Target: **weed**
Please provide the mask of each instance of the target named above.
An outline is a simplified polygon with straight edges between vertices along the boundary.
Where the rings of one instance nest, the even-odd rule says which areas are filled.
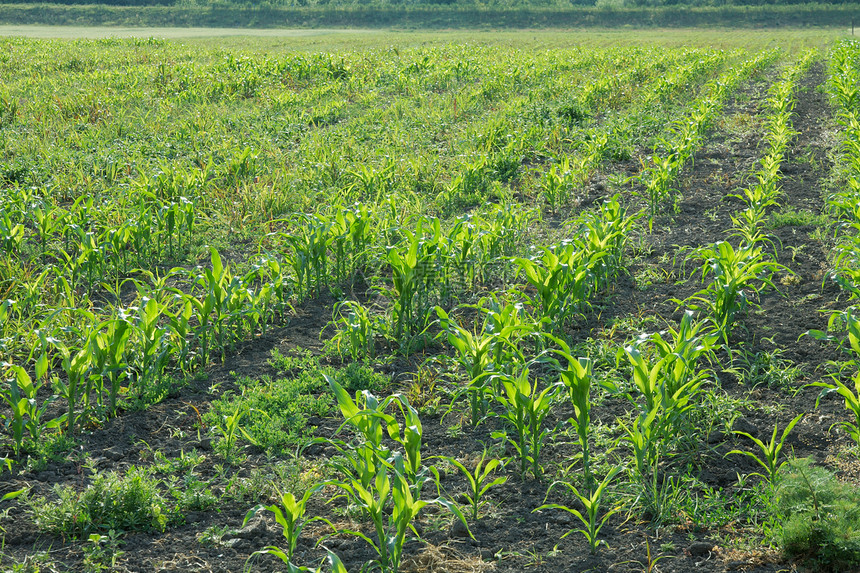
[[[860,563],[860,499],[856,489],[837,480],[835,476],[824,468],[813,466],[809,458],[790,461],[780,472],[780,484],[777,492],[779,512],[784,518],[781,537],[782,549],[789,558],[799,558],[824,571],[844,572],[856,570]]]
[[[36,523],[40,529],[54,533],[75,536],[82,534],[116,531],[164,531],[171,517],[168,505],[160,492],[159,483],[142,469],[133,467],[123,476],[113,472],[95,474],[91,484],[81,492],[77,492],[74,487],[58,485],[53,489],[58,501],[50,501],[44,498],[36,498],[29,502]]]
[[[745,352],[740,353],[741,359],[745,365],[740,371],[740,379],[742,383],[747,384],[754,388],[762,384],[773,389],[791,390],[795,382],[802,376],[802,372],[788,360],[782,357],[783,352],[779,348],[769,352],[762,351],[754,354]]]
[[[84,546],[84,566],[87,571],[94,572],[112,570],[116,567],[118,559],[126,552],[119,550],[122,542],[119,538],[119,533],[114,530],[109,530],[107,535],[101,535],[97,533],[90,534],[88,541],[90,543]]]

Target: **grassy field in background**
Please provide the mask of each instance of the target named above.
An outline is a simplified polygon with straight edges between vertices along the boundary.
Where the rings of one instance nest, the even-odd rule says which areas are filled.
[[[812,47],[823,49],[837,39],[850,37],[850,28],[797,28],[758,30],[742,28],[725,28],[703,29],[696,28],[631,30],[615,29],[529,30],[513,31],[435,31],[431,32],[380,30],[332,29],[271,29],[219,28],[72,26],[36,26],[0,25],[0,36],[52,39],[160,38],[211,44],[214,39],[218,45],[233,48],[272,51],[283,49],[299,49],[319,51],[350,49],[370,49],[392,45],[403,46],[439,45],[448,43],[475,42],[491,45],[507,45],[537,49],[560,48],[586,44],[594,47],[632,46],[646,43],[673,47],[698,46],[726,49],[742,48],[756,50],[779,47],[791,52]]]

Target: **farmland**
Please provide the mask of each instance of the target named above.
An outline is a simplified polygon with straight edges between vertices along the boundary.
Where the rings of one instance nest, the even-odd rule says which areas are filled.
[[[335,571],[780,571],[795,567],[847,572],[859,568],[860,319],[853,305],[860,294],[860,44],[833,32],[604,32],[576,33],[320,34],[257,38],[0,39],[0,266],[1,566],[14,571],[330,570]]]

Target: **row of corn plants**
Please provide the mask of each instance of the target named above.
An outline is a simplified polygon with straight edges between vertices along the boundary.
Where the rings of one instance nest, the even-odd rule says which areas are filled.
[[[678,304],[687,307],[677,329],[670,327],[664,332],[641,336],[632,344],[625,347],[623,354],[632,370],[631,388],[626,394],[637,406],[637,414],[633,421],[620,423],[624,433],[621,440],[629,450],[632,459],[628,469],[630,481],[638,486],[640,504],[658,522],[668,518],[679,483],[671,474],[673,458],[679,453],[700,447],[696,442],[699,407],[707,385],[719,383],[707,365],[717,363],[717,351],[727,351],[730,357],[729,333],[740,312],[750,303],[748,292],[756,293],[772,285],[774,273],[789,270],[778,264],[763,248],[764,239],[757,237],[748,241],[742,238],[737,249],[727,240],[701,247],[689,257],[702,262],[701,279],[710,283],[704,289]],[[791,135],[791,111],[794,106],[797,82],[817,57],[816,52],[807,52],[785,69],[779,80],[772,85],[765,108],[767,152],[759,164],[780,164]],[[765,479],[775,483],[780,451],[786,436],[801,419],[799,415],[783,431],[781,440],[777,442],[777,428],[769,444],[752,439],[762,449],[762,455],[734,449],[731,454],[747,455],[770,470]],[[735,235],[743,235],[743,228],[735,217]],[[582,503],[588,507],[587,496],[581,495]],[[761,184],[760,171],[755,176]]]
[[[746,200],[747,207],[733,216],[734,234],[739,240],[737,247],[726,240],[699,248],[693,256],[702,261],[701,281],[710,281],[704,289],[686,301],[693,308],[707,314],[717,332],[727,343],[734,324],[746,307],[755,303],[749,295],[756,295],[765,288],[775,288],[772,278],[775,273],[789,270],[775,261],[774,256],[766,250],[770,240],[759,231],[766,221],[767,208],[778,204],[780,168],[784,159],[785,151],[794,135],[791,125],[791,116],[795,101],[796,83],[817,57],[817,52],[811,51],[801,56],[796,62],[784,69],[779,79],[771,85],[764,108],[765,152],[754,174],[755,182],[736,197]]]
[[[859,292],[858,285],[860,253],[857,232],[860,227],[860,213],[857,209],[857,203],[860,198],[860,93],[857,82],[860,78],[860,42],[842,41],[831,50],[827,88],[838,126],[839,147],[833,173],[840,183],[839,190],[826,197],[828,208],[839,223],[836,235],[835,264],[831,276],[848,295],[851,301],[857,300]],[[821,340],[836,342],[847,351],[849,358],[829,380],[814,384],[822,389],[818,401],[831,393],[841,397],[850,415],[839,424],[854,441],[860,444],[860,321],[858,321],[856,303],[844,310],[831,312],[827,332],[812,330],[809,335]]]
[[[648,206],[650,226],[658,212],[670,203],[676,206],[680,196],[674,186],[684,167],[691,159],[702,143],[707,132],[711,127],[728,98],[745,79],[766,69],[779,57],[778,51],[762,52],[756,57],[745,61],[741,66],[729,70],[720,77],[709,82],[702,96],[691,105],[691,110],[687,116],[676,120],[654,152],[645,168],[638,178],[644,188],[640,193]],[[658,150],[662,150],[661,155],[657,154]]]
[[[746,188],[737,197],[746,201],[748,207],[736,215],[733,220],[737,233],[747,241],[753,243],[757,242],[760,228],[764,224],[767,208],[778,204],[779,191],[780,167],[785,158],[785,152],[795,133],[792,128],[791,117],[795,102],[796,84],[817,57],[817,52],[809,51],[804,54],[792,65],[785,68],[778,81],[774,82],[769,90],[766,105],[767,116],[764,121],[766,153],[759,161],[758,168],[754,175],[755,182]]]
[[[573,154],[562,154],[554,158],[539,183],[542,196],[553,213],[563,204],[570,202],[570,195],[576,190],[582,188],[604,160],[615,157],[622,158],[630,151],[619,147],[619,141],[624,141],[626,145],[632,145],[634,138],[631,125],[639,129],[645,124],[659,125],[659,121],[654,121],[654,116],[658,113],[657,106],[668,106],[697,86],[703,78],[713,74],[729,57],[723,52],[704,55],[694,49],[675,58],[655,59],[664,73],[655,77],[649,77],[647,83],[643,84],[637,97],[629,107],[617,113],[584,132],[582,141]],[[617,76],[610,76],[603,81],[617,86]],[[582,116],[595,112],[578,108]],[[637,74],[624,74],[631,79]],[[595,84],[595,90],[604,84]]]

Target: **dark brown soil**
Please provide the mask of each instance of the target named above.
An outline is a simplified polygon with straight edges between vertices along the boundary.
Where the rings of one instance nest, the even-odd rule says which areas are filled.
[[[285,542],[270,514],[242,529],[244,514],[260,501],[273,502],[272,496],[251,492],[243,497],[229,491],[228,478],[248,478],[255,469],[290,463],[247,448],[245,461],[238,467],[225,466],[207,438],[197,438],[198,416],[219,393],[235,387],[233,373],[255,377],[276,374],[267,362],[274,348],[285,354],[298,347],[321,352],[320,333],[331,317],[334,301],[325,297],[303,307],[289,323],[251,341],[183,389],[144,411],[128,412],[85,434],[68,458],[36,471],[15,474],[0,485],[0,494],[29,486],[32,496],[51,496],[54,485],[85,486],[92,472],[83,462],[88,457],[99,471],[125,471],[132,465],[151,465],[154,450],[170,458],[196,450],[207,458],[196,470],[201,480],[213,479],[216,494],[224,494],[215,509],[186,514],[184,522],[160,534],[133,533],[125,536],[115,571],[242,571],[252,551]],[[666,527],[656,528],[641,515],[620,513],[610,518],[600,536],[607,543],[593,556],[580,533],[561,538],[578,524],[561,510],[532,511],[547,500],[571,503],[558,488],[549,492],[550,481],[521,480],[512,462],[507,483],[490,491],[491,512],[472,527],[473,540],[440,512],[425,512],[419,520],[424,541],[410,543],[403,571],[647,571],[649,555],[662,557],[655,570],[666,572],[783,571],[791,568],[776,551],[762,547],[755,527],[741,521],[710,528],[708,515],[679,520]],[[768,83],[749,84],[725,111],[724,119],[683,177],[679,212],[660,216],[652,233],[633,239],[633,257],[629,275],[601,299],[593,314],[571,329],[573,340],[608,339],[619,345],[642,329],[658,330],[668,320],[677,320],[682,310],[671,299],[685,299],[701,288],[694,262],[684,263],[685,252],[728,237],[732,216],[743,204],[730,195],[740,190],[762,152],[755,118]],[[830,429],[845,414],[840,401],[829,397],[815,410],[816,390],[804,386],[825,375],[827,361],[842,359],[836,349],[803,335],[809,329],[826,330],[827,316],[822,310],[843,308],[845,298],[828,278],[828,246],[810,236],[814,227],[789,225],[770,230],[778,262],[794,271],[780,282],[780,293],[766,292],[733,332],[732,347],[751,353],[779,350],[801,373],[788,387],[746,386],[726,355],[715,373],[725,394],[749,402],[739,413],[746,430],[767,437],[776,423],[782,428],[798,413],[808,413],[787,442],[797,457],[810,456],[849,477],[854,471],[844,462],[833,462],[849,438]],[[820,62],[805,77],[793,119],[797,135],[783,167],[783,205],[820,214],[824,208],[822,182],[829,172],[830,108],[818,88],[825,79]],[[86,541],[42,534],[18,504],[12,510],[2,523],[6,531],[4,553],[19,561],[39,551],[47,551],[56,571],[82,571]],[[747,458],[724,455],[735,447],[746,447],[742,440],[715,433],[698,436],[699,452],[695,457],[700,481],[730,496],[737,493],[738,477],[757,470]],[[491,423],[451,433],[452,417],[442,420],[441,413],[423,416],[426,454],[476,459],[498,425]],[[353,572],[375,556],[366,542],[343,533],[324,539],[322,545],[338,554]],[[316,567],[325,553],[314,544],[332,531],[319,522],[308,525],[297,551],[296,563]],[[308,514],[325,516],[337,524],[370,531],[368,524],[351,523],[336,504],[325,504],[316,496]],[[400,384],[428,357],[422,354],[378,367]],[[630,408],[623,399],[605,398],[595,410],[597,420],[609,423]],[[574,447],[561,441],[547,447],[546,467],[566,466]],[[466,485],[457,473],[442,476],[441,486],[455,499]],[[335,418],[314,421],[317,436],[330,439],[340,422]],[[253,561],[255,571],[287,570],[281,562],[265,555]],[[303,452],[308,459],[322,461],[333,454],[331,446],[317,445]],[[231,529],[218,540],[202,543],[199,535],[225,527]],[[603,181],[593,185],[591,195],[609,194]],[[563,420],[570,414],[561,407],[554,420]]]

